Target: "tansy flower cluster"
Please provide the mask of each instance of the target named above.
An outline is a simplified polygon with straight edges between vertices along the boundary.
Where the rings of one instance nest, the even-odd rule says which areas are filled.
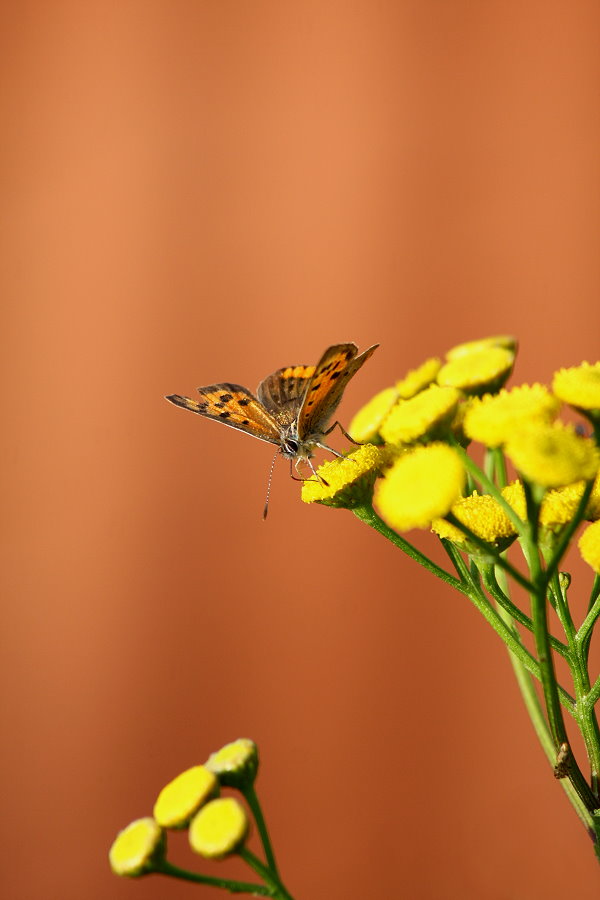
[[[600,849],[600,733],[593,708],[600,697],[600,675],[593,682],[586,665],[593,627],[600,616],[600,363],[587,363],[557,371],[550,386],[539,383],[507,385],[515,365],[517,341],[502,335],[457,345],[446,352],[444,359],[433,357],[383,389],[355,415],[348,429],[353,440],[364,445],[343,459],[326,463],[302,489],[303,501],[346,508],[443,581],[467,596],[509,648],[522,685],[532,677],[541,681],[545,720],[541,721],[534,690],[523,691],[526,704],[553,762],[555,776],[563,781],[572,802]],[[595,576],[585,616],[577,622],[570,605],[571,576],[560,568],[570,546],[575,544]],[[439,539],[451,565],[446,569],[408,541],[404,533],[414,529],[430,529]],[[580,768],[567,741],[563,708],[581,729],[589,764]],[[557,679],[553,654],[563,656],[570,672],[572,686],[564,687]],[[563,640],[549,630],[548,607],[552,607],[565,636]],[[515,604],[509,592],[513,582],[527,592],[527,604]],[[522,636],[527,630],[533,638],[534,653]],[[583,773],[590,765],[593,775],[589,781]]]
[[[383,520],[397,532],[418,528],[429,528],[464,551],[480,552],[482,542],[497,550],[507,547],[520,533],[503,500],[481,484],[475,489],[465,448],[477,441],[491,457],[496,450],[517,477],[542,500],[538,524],[554,534],[574,520],[585,485],[597,476],[600,460],[596,435],[589,436],[579,427],[556,420],[563,402],[593,418],[600,407],[600,363],[559,370],[553,379],[553,389],[540,383],[504,387],[514,368],[518,341],[507,334],[464,343],[447,350],[444,360],[433,356],[375,395],[352,419],[349,430],[352,439],[364,445],[342,460],[329,461],[318,470],[318,478],[304,482],[302,500],[353,509],[372,504]],[[595,486],[582,517],[597,518],[597,490]],[[477,551],[472,536],[476,534],[480,543]],[[452,522],[456,516],[464,529]],[[528,517],[523,507],[521,521]]]
[[[131,877],[159,873],[190,881],[222,887],[234,892],[285,898],[287,894],[280,882],[266,828],[254,787],[258,766],[258,752],[255,743],[248,739],[238,739],[210,755],[204,764],[192,766],[179,774],[161,789],[154,804],[152,815],[135,820],[118,834],[109,852],[110,865],[116,875]],[[216,878],[173,866],[167,859],[167,833],[186,830],[191,850],[205,859],[222,859],[233,854],[239,855],[263,879],[263,884],[239,882],[224,878]],[[260,861],[245,845],[250,827],[250,815],[254,816],[267,859]],[[222,788],[234,789],[241,793],[245,804],[235,796],[221,796]]]

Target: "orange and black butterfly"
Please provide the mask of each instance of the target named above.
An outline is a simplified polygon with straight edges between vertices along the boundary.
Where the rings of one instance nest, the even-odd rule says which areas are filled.
[[[242,431],[257,438],[279,446],[279,452],[297,467],[305,461],[316,475],[311,460],[314,448],[319,447],[340,456],[322,441],[338,425],[345,436],[351,440],[338,421],[327,427],[349,381],[372,354],[379,345],[375,344],[359,355],[355,343],[332,345],[323,354],[316,366],[289,366],[278,370],[261,381],[255,396],[243,386],[230,383],[215,384],[198,388],[200,401],[178,395],[170,395],[165,398],[178,406]]]

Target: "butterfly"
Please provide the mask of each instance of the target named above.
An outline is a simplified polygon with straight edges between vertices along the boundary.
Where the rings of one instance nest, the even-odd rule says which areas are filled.
[[[337,425],[346,438],[356,444],[337,421],[328,426],[349,381],[379,346],[375,344],[359,355],[357,346],[353,343],[331,345],[323,354],[316,366],[296,365],[279,369],[261,381],[255,396],[243,386],[231,383],[221,383],[198,388],[200,401],[176,394],[165,397],[173,404],[242,431],[279,447],[273,462],[279,454],[290,461],[290,473],[293,479],[292,462],[299,476],[299,465],[306,462],[318,479],[312,460],[314,447],[319,447],[337,456],[342,456],[323,442],[323,438],[332,432]],[[268,493],[264,516],[268,505]]]

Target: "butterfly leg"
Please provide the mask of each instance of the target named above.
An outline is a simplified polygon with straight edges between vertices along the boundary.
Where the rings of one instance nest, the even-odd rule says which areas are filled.
[[[337,451],[321,442],[317,442],[315,445],[333,454],[335,457],[346,460],[351,461],[356,464],[357,461],[338,452]]]
[[[295,465],[296,471],[299,475],[298,465],[303,461],[307,461],[313,474],[318,481],[328,487],[328,482],[319,475],[314,468],[310,458],[301,458],[296,459]],[[292,461],[290,458],[290,475],[293,480],[302,482],[314,480],[311,478],[295,477],[292,470]]]
[[[360,447],[361,443],[355,440],[348,434],[339,421],[336,420],[332,426],[323,433],[323,436],[329,435],[337,425],[341,431],[344,437],[352,443]]]

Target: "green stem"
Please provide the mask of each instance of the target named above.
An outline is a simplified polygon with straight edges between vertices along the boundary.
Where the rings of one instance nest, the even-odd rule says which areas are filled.
[[[353,513],[363,522],[373,528],[402,550],[411,558],[437,577],[461,592],[468,593],[464,585],[456,578],[437,565],[415,547],[395,532],[381,519],[369,504],[351,509]]]
[[[288,892],[280,881],[278,877],[253,854],[248,848],[244,846],[238,852],[240,856],[265,882],[270,888],[270,896],[283,900],[294,900]]]
[[[472,579],[468,568],[454,547],[449,543],[443,542],[445,548],[456,567],[466,581],[466,590],[464,591],[488,622],[527,671],[534,675],[537,679],[541,681],[541,673],[538,663],[522,644],[519,637],[495,609],[490,604],[486,596]],[[570,715],[574,716],[575,706],[575,701],[562,687],[558,686],[559,695],[563,704]]]
[[[596,596],[591,605],[588,613],[575,636],[575,641],[580,643],[582,649],[583,657],[587,665],[590,643],[593,631],[593,627],[600,613],[600,596]],[[598,575],[597,578],[600,588],[600,578]]]
[[[253,814],[264,850],[268,866],[274,875],[278,876],[278,870],[273,850],[265,820],[262,811],[253,783],[242,789],[242,792]]]
[[[486,588],[492,596],[500,608],[506,612],[510,620],[515,621],[527,628],[531,633],[533,630],[533,625],[532,620],[513,603],[500,586],[496,578],[494,563],[482,568],[484,584]],[[566,659],[568,655],[568,649],[566,645],[550,634],[549,638],[552,648]]]
[[[273,892],[271,888],[262,885],[214,877],[193,872],[188,871],[176,866],[165,860],[159,863],[155,869],[155,873],[177,878],[185,881],[209,885],[227,890],[232,893],[247,893],[256,896],[273,896]]]
[[[549,726],[557,754],[561,745],[569,741],[562,713],[558,685],[555,672],[549,637],[546,595],[547,580],[541,566],[539,554],[532,538],[528,536],[525,540],[528,544],[528,555],[531,566],[531,574],[534,588],[530,595],[532,608],[533,632],[541,676],[542,686]],[[571,755],[568,775],[575,790],[590,812],[596,808],[598,802],[575,760]],[[575,718],[581,723],[578,709]],[[537,514],[532,513],[533,520],[537,520]]]

